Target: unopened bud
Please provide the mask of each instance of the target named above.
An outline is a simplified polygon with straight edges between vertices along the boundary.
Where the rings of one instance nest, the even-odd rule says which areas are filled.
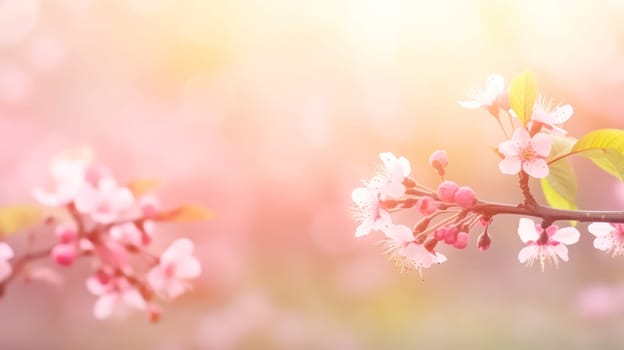
[[[491,243],[491,239],[487,231],[481,234],[478,238],[477,242],[477,246],[481,251],[485,251],[489,249]]]
[[[459,187],[455,182],[446,180],[448,181],[444,181],[438,186],[437,193],[438,196],[441,201],[449,203],[454,203],[455,199],[455,193],[458,191]]]
[[[447,167],[448,163],[448,159],[446,151],[442,150],[436,150],[430,155],[429,159],[429,163],[438,173],[441,177],[443,177],[445,173],[445,168]]]
[[[76,248],[74,244],[57,244],[52,250],[51,254],[56,263],[62,266],[70,266],[74,261],[76,257]]]
[[[467,186],[463,186],[458,188],[454,195],[454,202],[461,207],[465,208],[469,208],[473,206],[476,202],[476,195],[473,189]]]
[[[462,249],[466,248],[468,243],[469,235],[467,232],[462,231],[457,234],[456,239],[456,240],[453,244],[454,247],[458,249]]]

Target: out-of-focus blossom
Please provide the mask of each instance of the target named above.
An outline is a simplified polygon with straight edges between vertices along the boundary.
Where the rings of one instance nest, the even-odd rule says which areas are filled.
[[[498,149],[505,157],[499,164],[500,171],[504,174],[514,175],[519,173],[522,170],[532,177],[539,178],[543,178],[548,175],[549,169],[546,160],[550,152],[552,144],[552,138],[544,133],[538,133],[532,137],[526,129],[522,128],[517,128],[514,132],[511,140],[505,141],[499,145]]]
[[[468,100],[457,101],[462,107],[472,109],[483,108],[489,110],[493,115],[498,116],[498,112],[499,108],[508,109],[507,97],[505,93],[505,89],[504,78],[500,75],[493,74],[487,77],[486,80],[486,85],[484,90],[479,90],[470,95]]]
[[[361,223],[356,230],[355,236],[360,237],[367,236],[371,231],[378,230],[382,230],[391,223],[391,216],[383,207],[380,198],[381,194],[377,189],[368,187],[364,187],[360,188],[356,188],[352,193],[352,199],[355,205],[355,209],[354,218]]]
[[[194,246],[193,242],[188,239],[183,238],[173,242],[165,252],[161,255],[159,264],[148,273],[147,278],[149,285],[157,292],[169,298],[175,298],[181,295],[189,289],[189,281],[199,276],[201,272],[201,266],[199,262],[193,255]]]
[[[13,258],[14,254],[13,250],[8,244],[4,242],[0,242],[0,282],[4,281],[11,275],[12,271],[12,266],[9,261],[9,260]]]
[[[531,266],[538,259],[543,271],[547,260],[557,266],[559,257],[564,261],[568,261],[568,250],[567,245],[571,245],[577,243],[580,237],[579,231],[573,227],[567,227],[559,229],[556,225],[549,226],[545,231],[540,225],[536,225],[533,220],[526,218],[521,218],[519,222],[518,233],[522,242],[527,245],[519,252],[518,258],[521,263]]]
[[[112,315],[116,308],[125,306],[133,309],[144,310],[147,305],[145,300],[137,288],[130,283],[125,277],[109,276],[95,276],[89,278],[86,283],[88,291],[99,297],[94,306],[94,315],[96,319],[106,319]]]
[[[387,252],[397,263],[402,269],[406,270],[417,269],[422,275],[422,269],[431,267],[432,265],[441,263],[447,260],[445,256],[433,250],[428,249],[422,244],[416,242],[412,231],[409,227],[402,225],[391,225],[384,231],[388,239],[386,242],[387,248]]]
[[[82,213],[91,215],[94,221],[104,224],[109,224],[120,218],[123,213],[131,208],[134,202],[134,198],[131,191],[124,187],[119,187],[114,179],[106,178],[100,180],[96,187],[86,186],[77,194],[75,202],[77,210]]]

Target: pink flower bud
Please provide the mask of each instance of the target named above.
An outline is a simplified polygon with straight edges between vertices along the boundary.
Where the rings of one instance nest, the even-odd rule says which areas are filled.
[[[478,237],[477,246],[481,251],[485,251],[489,249],[491,243],[491,239],[488,233],[486,232],[484,232]]]
[[[456,242],[459,231],[458,227],[452,226],[447,229],[444,240],[445,243],[451,245],[455,243]]]
[[[451,203],[455,202],[455,194],[459,188],[459,187],[455,182],[446,180],[442,182],[439,186],[437,190],[437,194],[440,200],[444,202]]]
[[[437,229],[434,232],[434,238],[439,241],[444,241],[448,230],[446,227],[442,227]]]
[[[71,244],[57,244],[52,250],[51,254],[53,258],[59,265],[64,266],[70,266],[76,258],[76,249],[75,245]]]
[[[470,208],[475,204],[476,200],[476,195],[474,191],[470,187],[466,186],[462,186],[455,192],[454,197],[454,202],[461,207],[466,208]]]
[[[55,233],[60,243],[70,243],[77,239],[78,233],[76,227],[72,224],[64,223],[65,224],[60,224],[55,228]]]
[[[437,207],[434,201],[431,197],[420,197],[417,202],[416,205],[417,210],[419,211],[421,215],[426,216],[427,216],[433,213],[437,210]]]
[[[429,164],[437,171],[440,176],[444,176],[445,170],[448,164],[448,159],[446,151],[442,150],[436,150],[430,155],[429,160]]]
[[[469,237],[468,233],[464,232],[459,232],[457,235],[456,240],[453,244],[454,247],[458,249],[463,249],[467,247]]]

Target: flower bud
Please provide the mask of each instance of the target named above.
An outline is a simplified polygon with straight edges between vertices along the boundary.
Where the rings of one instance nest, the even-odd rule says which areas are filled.
[[[429,160],[429,164],[437,171],[440,176],[444,176],[445,172],[445,168],[447,167],[448,163],[448,159],[446,151],[442,150],[436,150],[430,155]]]
[[[455,200],[455,195],[459,187],[455,182],[446,180],[448,181],[444,181],[438,186],[437,193],[438,196],[441,201],[449,203],[453,203]]]
[[[478,238],[477,242],[477,246],[481,251],[485,251],[489,249],[491,243],[491,239],[487,231],[481,234]]]
[[[416,205],[417,210],[418,210],[421,215],[426,216],[433,214],[437,209],[436,205],[434,201],[431,197],[425,196],[418,198]]]
[[[60,243],[70,243],[77,239],[78,233],[76,227],[72,224],[63,223],[65,224],[60,224],[56,227],[55,231],[55,235],[56,235]]]
[[[473,206],[476,202],[476,195],[474,191],[470,187],[466,186],[462,186],[455,192],[454,197],[454,202],[461,207],[465,208],[469,208]]]
[[[461,232],[457,233],[456,240],[453,244],[454,247],[458,249],[462,249],[466,248],[468,243],[469,235],[467,232]]]
[[[455,243],[456,242],[459,231],[460,230],[456,227],[454,226],[447,228],[444,240],[445,243],[451,245]]]
[[[51,254],[56,263],[62,266],[70,266],[76,258],[76,248],[74,244],[58,244],[53,247]]]
[[[442,227],[437,229],[434,231],[434,238],[439,241],[444,241],[446,236],[447,230],[447,228],[446,227]]]

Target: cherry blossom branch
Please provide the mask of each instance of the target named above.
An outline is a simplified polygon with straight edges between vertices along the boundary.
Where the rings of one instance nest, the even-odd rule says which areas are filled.
[[[515,206],[506,204],[491,202],[480,201],[469,210],[474,213],[483,215],[490,218],[496,215],[506,214],[513,215],[529,216],[542,218],[542,225],[547,227],[554,222],[562,220],[585,222],[597,222],[624,223],[624,211],[603,211],[581,210],[571,210],[557,209],[537,204],[534,206],[527,206],[523,204]]]

